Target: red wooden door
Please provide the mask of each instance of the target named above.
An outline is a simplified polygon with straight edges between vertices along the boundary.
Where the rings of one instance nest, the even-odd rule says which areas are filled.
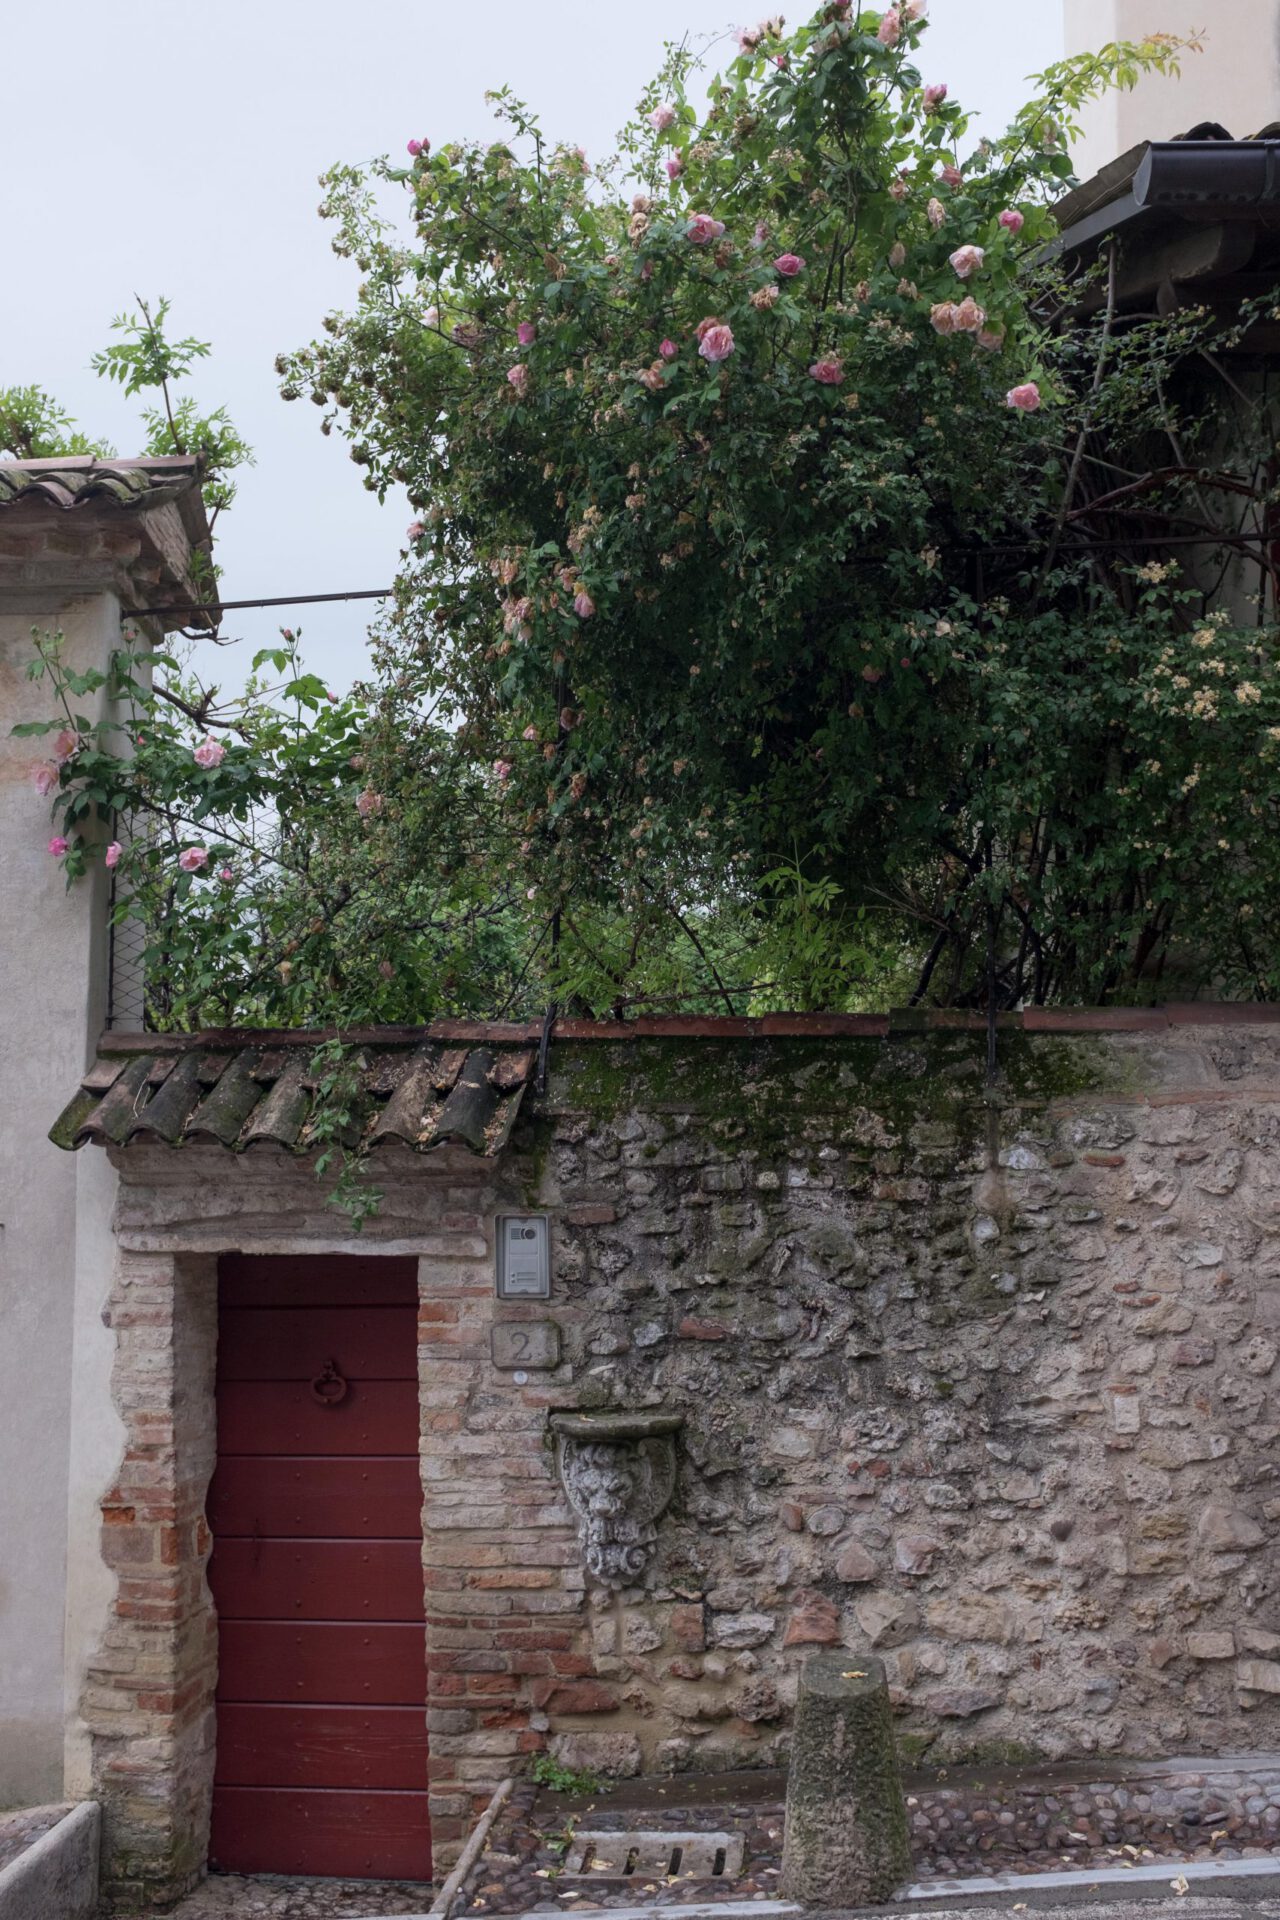
[[[229,1255],[219,1265],[218,1461],[207,1508],[215,1542],[208,1574],[219,1617],[217,1744],[210,1864],[229,1871],[428,1880],[432,1869],[427,1802],[426,1676],[417,1392],[416,1261],[374,1257],[261,1258]]]

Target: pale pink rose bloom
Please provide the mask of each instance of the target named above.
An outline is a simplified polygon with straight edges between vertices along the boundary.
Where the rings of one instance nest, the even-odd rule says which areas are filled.
[[[665,168],[670,180],[675,180],[681,176],[684,170],[684,160],[679,156],[671,156],[665,162]]]
[[[530,724],[523,731],[522,738],[527,741],[536,741],[539,737],[537,725]]]
[[[536,340],[537,334],[536,324],[530,321],[521,321],[517,328],[517,335],[518,343],[522,346],[528,346]]]
[[[406,539],[411,545],[422,538],[426,530],[423,520],[415,519],[406,527]]]
[[[55,857],[61,857],[68,851],[69,841],[62,835],[55,835],[48,841],[47,852]]]
[[[221,882],[226,883],[232,882],[234,878],[234,870],[229,866],[225,865],[218,870],[218,877]]]
[[[669,338],[665,338],[660,344],[658,351],[662,359],[669,362],[677,358],[679,349],[676,343]]]
[[[665,386],[665,382],[662,369],[660,364],[656,363],[654,365],[641,371],[637,376],[639,382],[645,386],[647,390],[654,392],[662,390]]]
[[[1024,383],[1009,390],[1006,396],[1006,405],[1012,409],[1030,412],[1038,410],[1042,404],[1038,385],[1033,381]]]
[[[648,116],[651,126],[658,132],[663,132],[669,128],[675,123],[677,116],[676,108],[667,102],[656,107]]]
[[[756,250],[760,250],[768,243],[770,236],[770,230],[767,224],[761,220],[754,228],[751,246]]]
[[[527,367],[522,364],[517,364],[509,369],[506,376],[508,382],[518,397],[523,398],[527,391],[529,376]]]
[[[931,197],[927,204],[926,211],[927,217],[932,228],[936,231],[945,223],[947,216],[943,204],[935,197]]]
[[[73,757],[79,746],[79,736],[76,731],[64,728],[56,735],[52,750],[55,761],[61,764]]]
[[[761,28],[736,29],[735,37],[741,51],[745,53],[754,51],[758,47],[763,36]]]
[[[811,376],[820,383],[834,386],[843,383],[843,367],[841,359],[835,356],[825,356],[812,363],[808,370]]]
[[[179,858],[178,864],[183,871],[194,874],[207,864],[209,857],[207,849],[202,847],[192,847],[183,851]]]
[[[905,178],[897,176],[888,188],[889,195],[895,202],[900,203],[906,199],[908,192],[908,184]]]
[[[36,791],[42,797],[47,797],[58,785],[60,776],[59,767],[49,762],[37,764],[31,771],[31,778]]]
[[[951,302],[942,302],[931,306],[930,321],[935,331],[942,335],[951,334],[955,328],[956,307]]]
[[[438,305],[431,305],[424,311],[424,323],[429,327],[435,328],[439,325],[440,313]]]
[[[896,46],[901,36],[901,16],[897,7],[888,9],[881,18],[877,31],[877,39],[883,45],[890,48]]]
[[[113,841],[105,848],[104,862],[107,869],[114,869],[120,860],[123,851],[121,843]]]
[[[709,244],[720,237],[724,232],[724,224],[705,213],[699,213],[692,216],[686,228],[686,237],[695,244],[704,245]]]
[[[355,802],[357,812],[364,818],[381,811],[384,804],[383,796],[371,788],[367,788],[360,793]]]
[[[575,594],[573,604],[575,614],[581,619],[591,618],[597,610],[594,601],[590,595],[584,588],[580,588]]]
[[[960,187],[963,183],[963,175],[960,169],[954,165],[949,164],[941,169],[939,177],[941,181],[950,187]]]
[[[927,13],[927,0],[908,0],[904,10],[906,19],[913,23],[925,17]]]
[[[794,277],[803,271],[806,263],[803,257],[791,252],[785,252],[774,260],[773,264],[776,271],[783,277]]]
[[[954,331],[978,334],[985,323],[986,313],[971,296],[967,296],[954,308],[953,325]]]
[[[949,257],[949,262],[959,278],[966,279],[982,268],[986,251],[979,246],[967,244],[954,251]]]
[[[731,328],[724,324],[715,324],[703,334],[698,350],[700,355],[710,363],[715,364],[727,359],[735,350],[735,342]]]
[[[946,83],[931,83],[923,89],[923,106],[926,113],[934,113],[947,97],[948,88]]]
[[[1025,223],[1025,217],[1021,211],[1012,208],[1002,211],[998,218],[999,225],[1015,235],[1020,232]]]
[[[512,763],[500,757],[493,762],[493,770],[499,781],[505,782],[509,778],[512,771]]]
[[[393,979],[395,975],[395,969],[393,964],[388,960],[385,959],[379,962],[378,971],[385,981],[389,981]]]
[[[895,271],[900,270],[905,263],[907,256],[905,246],[900,242],[896,242],[888,254],[888,262]]]
[[[1004,342],[1005,332],[1003,328],[984,328],[977,333],[976,344],[981,348],[988,351],[995,351],[1001,348]]]
[[[225,757],[226,749],[224,745],[210,738],[206,738],[193,752],[193,759],[198,766],[206,770],[216,769]]]

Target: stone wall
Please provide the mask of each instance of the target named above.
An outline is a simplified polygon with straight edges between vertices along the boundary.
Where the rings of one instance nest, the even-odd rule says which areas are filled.
[[[537,1748],[622,1773],[767,1765],[783,1757],[800,1662],[814,1645],[872,1646],[887,1659],[905,1754],[939,1762],[1223,1752],[1276,1745],[1280,1688],[1275,1367],[1280,1339],[1280,1024],[1182,1024],[1133,1015],[1131,1032],[1004,1033],[998,1086],[985,1088],[983,1034],[943,1028],[764,1039],[712,1032],[556,1043],[548,1097],[523,1114],[502,1161],[386,1150],[376,1161],[384,1205],[361,1237],[345,1236],[308,1166],[278,1152],[138,1146],[116,1153],[120,1190],[116,1400],[131,1437],[107,1530],[121,1579],[89,1700],[110,1857],[121,1859],[150,1824],[156,1880],[190,1873],[203,1848],[212,1648],[200,1504],[213,1456],[210,1313],[216,1251],[418,1253],[433,1838],[442,1868],[493,1785]],[[548,1436],[550,1410],[663,1408],[682,1414],[676,1489],[647,1572],[618,1596],[589,1579]],[[552,1215],[554,1290],[547,1305],[493,1299],[493,1214],[527,1207]],[[552,1320],[564,1355],[546,1370],[494,1363],[495,1325]],[[154,1467],[164,1490],[141,1502]]]
[[[684,1047],[643,1042],[566,1062],[542,1192],[566,1209],[599,1208],[598,1223],[562,1232],[558,1274],[579,1403],[664,1404],[685,1412],[683,1478],[648,1591],[628,1597],[620,1644],[614,1608],[587,1602],[596,1673],[622,1704],[605,1731],[559,1743],[577,1756],[616,1757],[624,1724],[645,1766],[738,1766],[780,1756],[800,1662],[809,1645],[873,1646],[888,1662],[905,1753],[932,1761],[1218,1751],[1276,1743],[1280,1637],[1274,1538],[1280,1515],[1275,1377],[1280,1321],[1280,1034],[1230,1025],[1063,1038],[1005,1035],[1002,1080],[988,1106],[977,1034],[934,1032],[879,1040]]]

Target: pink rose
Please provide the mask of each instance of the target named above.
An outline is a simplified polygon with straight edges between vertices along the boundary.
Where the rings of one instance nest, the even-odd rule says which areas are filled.
[[[1030,412],[1038,410],[1041,405],[1041,397],[1038,386],[1035,381],[1024,383],[1009,390],[1006,396],[1006,405],[1012,409]]]
[[[721,362],[728,358],[735,350],[735,342],[731,328],[724,324],[714,324],[703,335],[698,349],[700,356],[712,364]]]
[[[208,737],[193,750],[193,759],[200,768],[207,770],[216,769],[225,757],[226,749],[224,745]]]
[[[925,114],[932,114],[947,99],[948,88],[946,83],[931,83],[923,89],[923,103]]]
[[[890,198],[900,204],[906,199],[908,192],[908,183],[904,177],[898,175],[888,188]]]
[[[706,245],[718,239],[725,232],[724,224],[705,213],[699,213],[692,216],[686,228],[686,237],[695,244]]]
[[[982,268],[985,255],[985,249],[968,243],[954,251],[949,257],[949,262],[960,279],[967,279]]]
[[[507,380],[518,398],[524,398],[527,392],[529,377],[528,368],[522,364],[518,364],[507,370]]]
[[[662,359],[669,362],[677,358],[679,349],[676,343],[669,338],[665,338],[660,344],[658,351]]]
[[[440,311],[437,305],[431,304],[424,312],[424,324],[432,328],[438,327],[440,316]]]
[[[517,335],[518,343],[522,346],[529,346],[536,340],[537,334],[536,324],[530,321],[521,321],[517,328]]]
[[[925,17],[927,13],[927,0],[908,0],[904,10],[906,19],[913,23]]]
[[[671,156],[665,162],[665,168],[670,180],[674,180],[680,177],[684,170],[684,159],[679,156]]]
[[[766,222],[760,221],[755,226],[751,243],[753,250],[760,250],[768,243],[770,236],[770,230]]]
[[[426,530],[424,522],[419,519],[414,519],[406,529],[406,540],[412,545],[422,538]]]
[[[512,763],[499,757],[493,763],[493,770],[499,781],[504,782],[509,778],[513,769]]]
[[[662,103],[649,114],[649,121],[654,130],[660,133],[668,129],[675,123],[677,116],[676,108],[668,103]]]
[[[393,963],[385,959],[379,962],[378,971],[384,980],[389,981],[395,977],[395,969]]]
[[[523,730],[522,738],[527,741],[536,741],[539,737],[537,725],[531,724]]]
[[[57,734],[52,749],[54,759],[60,764],[64,763],[74,756],[79,746],[79,734],[71,729],[64,728]]]
[[[1001,212],[998,218],[998,224],[1012,234],[1016,234],[1020,232],[1025,223],[1025,217],[1022,212],[1016,209],[1010,208]]]
[[[996,351],[1002,347],[1005,336],[1005,330],[999,327],[995,328],[983,327],[976,336],[976,344],[981,348],[988,351]]]
[[[47,850],[49,854],[59,858],[66,854],[70,842],[64,836],[56,835],[49,839]]]
[[[114,869],[120,860],[123,849],[121,843],[113,841],[105,848],[104,862],[107,869]]]
[[[794,277],[803,271],[806,263],[803,257],[791,252],[785,252],[776,258],[773,263],[775,269],[782,277]]]
[[[407,146],[407,150],[410,155],[415,158],[422,154],[430,153],[430,140],[426,138],[420,139],[409,139]]]
[[[207,849],[203,847],[192,847],[183,851],[179,858],[178,864],[182,870],[188,873],[195,873],[207,864],[209,856]]]
[[[58,786],[60,775],[59,768],[50,762],[35,765],[31,771],[31,778],[36,791],[42,797],[46,797]]]
[[[371,815],[382,810],[384,803],[383,796],[371,788],[367,788],[360,793],[355,802],[356,809],[362,818],[367,818]]]
[[[221,882],[228,884],[232,882],[234,878],[234,870],[229,866],[225,865],[218,870],[218,877]]]
[[[580,588],[575,594],[573,602],[573,608],[576,615],[581,619],[586,619],[592,617],[596,610],[595,604],[591,596],[584,588]]]
[[[972,296],[966,296],[953,310],[953,328],[955,332],[979,333],[985,323],[986,313],[975,301]]]
[[[942,302],[931,306],[930,321],[935,331],[942,335],[948,335],[954,331],[957,308],[951,302]]]
[[[931,226],[936,232],[945,222],[947,217],[945,208],[936,197],[931,197],[926,206],[926,215]]]
[[[877,39],[883,45],[891,48],[897,45],[901,35],[901,16],[898,8],[894,7],[886,11],[880,20],[877,32]]]
[[[808,369],[810,376],[821,384],[838,385],[843,381],[843,365],[841,359],[835,356],[823,356],[810,365]]]
[[[896,271],[900,270],[905,264],[907,256],[905,246],[900,242],[895,242],[888,255],[888,263]]]
[[[762,28],[739,29],[735,31],[735,37],[741,52],[748,53],[755,51],[763,37]]]
[[[963,186],[963,175],[960,169],[950,164],[941,169],[939,176],[940,180],[948,186],[953,188]]]

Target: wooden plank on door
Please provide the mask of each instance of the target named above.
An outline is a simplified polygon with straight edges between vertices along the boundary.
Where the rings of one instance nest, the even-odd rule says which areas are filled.
[[[282,1622],[222,1620],[219,1627],[218,1702],[279,1702],[381,1705],[425,1700],[427,1679],[424,1627],[420,1624],[380,1622],[376,1627],[346,1622]]]
[[[328,1458],[323,1475],[316,1474],[313,1459],[228,1456],[219,1461],[207,1502],[208,1521],[217,1537],[344,1538],[421,1539],[422,1493],[419,1463],[407,1457]]]
[[[214,1785],[210,1864],[228,1871],[424,1881],[431,1878],[431,1853],[425,1793],[332,1791],[313,1789],[263,1789]]]
[[[426,1778],[427,1742],[424,1707],[288,1704],[220,1704],[218,1715],[218,1776],[228,1786],[311,1787],[386,1790],[400,1788],[408,1777]]]

